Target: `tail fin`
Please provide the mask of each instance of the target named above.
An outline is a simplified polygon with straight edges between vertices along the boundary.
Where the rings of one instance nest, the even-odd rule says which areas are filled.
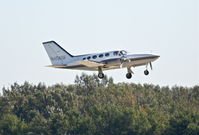
[[[51,61],[52,65],[66,65],[66,63],[72,60],[73,56],[66,51],[54,41],[50,41],[46,42],[43,42],[43,44],[48,55]]]

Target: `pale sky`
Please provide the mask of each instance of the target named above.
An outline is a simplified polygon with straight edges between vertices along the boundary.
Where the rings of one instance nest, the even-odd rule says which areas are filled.
[[[176,85],[189,86],[199,85],[199,8],[199,4],[198,0],[31,0],[0,0],[0,60],[1,64],[0,71],[0,90],[3,86],[8,87],[15,82],[21,83],[28,81],[35,84],[42,81],[48,85],[59,83],[69,84],[73,83],[76,75],[80,75],[84,71],[65,70],[49,68],[44,66],[51,64],[42,44],[45,41],[54,40],[69,52],[74,55],[108,51],[120,49],[128,50],[133,53],[148,53],[152,52],[160,55],[161,57],[153,63],[154,70],[150,72],[150,76],[145,76],[143,72],[146,67],[139,67],[135,68],[133,77],[128,81],[125,76],[126,69],[106,71],[105,74],[114,78],[115,82],[151,83],[163,86],[169,85],[170,86]],[[84,73],[93,74],[94,72],[87,72]]]

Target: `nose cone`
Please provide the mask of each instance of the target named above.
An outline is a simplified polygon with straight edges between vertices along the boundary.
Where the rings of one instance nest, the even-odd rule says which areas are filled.
[[[153,60],[153,61],[158,59],[160,56],[159,55],[151,54],[151,56],[150,56]]]
[[[151,55],[155,58],[157,59],[161,56],[158,55]]]

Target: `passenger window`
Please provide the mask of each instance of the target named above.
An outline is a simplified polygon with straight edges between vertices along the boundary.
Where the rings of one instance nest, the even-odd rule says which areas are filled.
[[[89,56],[87,57],[88,61],[91,57]]]
[[[115,51],[113,54],[116,56],[117,54],[118,56],[118,51]]]
[[[95,55],[91,58],[96,59],[98,57]]]
[[[103,54],[100,54],[99,57],[102,58],[103,56]]]
[[[107,57],[111,54],[108,53],[106,53],[105,56]]]

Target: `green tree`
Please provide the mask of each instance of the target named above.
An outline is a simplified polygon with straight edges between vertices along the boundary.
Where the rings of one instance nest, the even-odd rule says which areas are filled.
[[[17,135],[29,134],[50,135],[60,135],[65,134],[76,135],[81,134],[89,135],[93,134],[100,135],[129,135],[133,134],[140,135],[174,135],[178,134],[183,135],[195,135],[199,134],[199,86],[187,87],[175,86],[171,88],[151,84],[119,83],[114,83],[112,78],[106,77],[103,79],[98,79],[97,75],[89,75],[83,74],[80,76],[76,76],[75,84],[65,85],[62,83],[53,85],[48,87],[42,83],[35,85],[25,81],[24,84],[15,83],[9,88],[3,88],[3,93],[0,97],[0,134]]]
[[[26,133],[28,127],[26,123],[18,118],[16,115],[12,114],[7,114],[3,115],[3,116],[0,121],[0,133],[3,135],[21,135]]]
[[[169,121],[170,124],[169,127],[165,133],[171,135],[198,135],[199,133],[199,113],[194,112],[190,110],[187,110],[183,108],[181,108],[181,110],[176,111]]]

